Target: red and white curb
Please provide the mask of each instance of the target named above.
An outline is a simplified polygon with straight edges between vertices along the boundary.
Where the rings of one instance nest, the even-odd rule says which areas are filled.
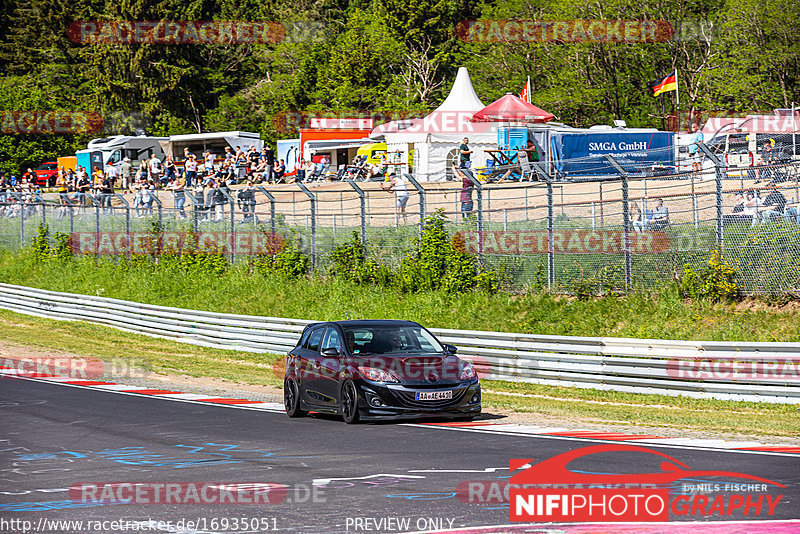
[[[769,444],[757,441],[730,441],[717,439],[666,437],[653,435],[571,429],[563,427],[549,427],[508,423],[498,423],[486,421],[466,422],[411,423],[410,426],[506,435],[546,437],[553,439],[567,439],[588,441],[639,443],[654,446],[697,448],[759,454],[780,455],[800,455],[800,446],[784,444]],[[283,403],[259,401],[239,398],[213,397],[205,395],[93,380],[79,379],[44,373],[33,373],[7,367],[0,367],[0,377],[36,380],[75,387],[82,387],[116,393],[147,396],[169,400],[279,413],[284,413]]]
[[[6,367],[0,367],[0,377],[30,379],[70,386],[83,387],[111,392],[155,397],[179,401],[198,403],[205,403],[273,412],[284,412],[284,408],[282,403],[258,401],[238,398],[216,397],[202,394],[184,393],[178,391],[159,389],[143,386],[137,386],[94,380],[79,379],[44,373],[32,373]]]

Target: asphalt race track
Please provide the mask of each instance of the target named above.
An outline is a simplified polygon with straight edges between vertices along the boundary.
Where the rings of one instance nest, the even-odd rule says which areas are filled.
[[[474,428],[453,428],[415,424],[383,424],[345,425],[339,418],[314,416],[292,420],[283,414],[93,390],[25,379],[0,378],[0,532],[80,532],[130,532],[133,525],[146,532],[400,532],[451,529],[472,533],[471,527],[510,525],[507,502],[465,502],[458,483],[481,481],[487,488],[510,477],[509,460],[529,460],[532,464],[600,441],[534,436],[489,434]],[[715,532],[797,532],[800,522],[773,521],[800,518],[800,454],[761,453],[653,446],[695,470],[723,470],[756,475],[783,484],[787,488],[769,487],[755,496],[782,496],[769,517],[764,506],[760,516],[734,514],[721,518],[671,514],[669,524],[624,526],[627,532],[669,532],[698,531],[696,523],[680,525],[679,521],[717,521]],[[277,502],[252,504],[244,502],[122,502],[76,499],[77,492],[111,483],[146,483],[151,489],[170,482],[197,487],[272,483]],[[583,458],[569,467],[579,473],[660,473],[658,456],[615,452]],[[598,532],[589,527],[540,525],[536,528],[500,527],[474,532]],[[710,485],[747,480],[700,477],[673,483],[671,496],[688,492],[685,484]],[[772,520],[757,526],[729,521]],[[52,523],[61,520],[82,520],[85,524]],[[607,533],[624,528],[605,527]]]

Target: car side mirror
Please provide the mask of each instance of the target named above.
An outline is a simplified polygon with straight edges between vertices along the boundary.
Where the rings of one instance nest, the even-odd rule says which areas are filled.
[[[340,354],[339,350],[335,348],[331,347],[330,348],[326,348],[321,351],[322,356],[330,357],[334,358],[339,356]]]
[[[456,346],[449,344],[443,344],[445,352],[452,354],[456,354],[458,350]]]

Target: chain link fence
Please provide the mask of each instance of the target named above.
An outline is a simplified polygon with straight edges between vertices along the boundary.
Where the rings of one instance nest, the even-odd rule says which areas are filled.
[[[698,267],[708,261],[710,251],[719,247],[723,258],[733,266],[745,294],[800,292],[800,203],[799,164],[736,168],[720,165],[705,171],[664,176],[628,175],[620,167],[618,175],[600,180],[556,181],[543,168],[523,175],[521,181],[485,183],[466,171],[473,183],[471,212],[462,212],[462,185],[457,182],[421,183],[408,174],[408,198],[402,211],[398,206],[398,194],[381,189],[381,182],[346,182],[258,186],[250,197],[235,186],[223,192],[223,198],[186,191],[181,202],[171,192],[157,191],[147,203],[134,205],[132,194],[92,195],[47,193],[35,199],[16,192],[0,193],[0,246],[11,249],[29,246],[41,223],[47,224],[51,237],[57,232],[70,234],[74,251],[83,254],[130,255],[148,252],[148,239],[158,231],[164,248],[180,249],[195,234],[201,247],[221,250],[233,261],[245,261],[260,253],[273,253],[285,239],[292,239],[311,257],[314,269],[325,272],[332,249],[357,235],[366,245],[370,256],[395,268],[415,248],[424,218],[439,209],[447,216],[450,234],[458,236],[466,251],[477,255],[484,266],[501,270],[509,288],[533,287],[568,293],[599,287],[617,291],[654,286],[682,275],[684,265]]]

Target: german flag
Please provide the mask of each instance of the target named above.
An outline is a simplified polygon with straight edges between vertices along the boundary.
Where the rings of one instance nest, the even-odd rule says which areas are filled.
[[[677,71],[675,71],[667,76],[661,79],[652,82],[652,87],[654,92],[654,96],[658,96],[659,94],[670,91],[677,91]]]

